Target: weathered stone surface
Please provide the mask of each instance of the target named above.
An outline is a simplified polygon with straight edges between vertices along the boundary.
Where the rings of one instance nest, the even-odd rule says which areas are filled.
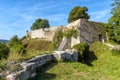
[[[68,29],[68,30],[73,28],[78,30],[78,33],[79,35],[77,39],[72,39],[76,41],[74,42],[75,41],[71,41],[71,46],[72,46],[79,42],[84,42],[88,44],[91,44],[92,42],[100,40],[100,35],[102,38],[102,40],[106,40],[106,33],[102,24],[103,23],[89,21],[85,19],[79,19],[75,21],[63,26],[57,26],[59,27],[55,26],[57,27],[46,28],[44,28],[48,30],[43,31],[43,29],[40,29],[29,32],[30,34],[28,35],[32,37],[30,38],[37,38],[46,40],[50,41],[54,41],[54,38],[56,33],[59,29],[63,29],[63,31],[67,29]],[[63,45],[62,47],[64,47]]]
[[[78,53],[74,51],[67,52],[65,51],[55,51],[55,53],[53,54],[56,59],[58,60],[62,60],[73,61],[77,61],[78,59]]]
[[[18,76],[14,73],[11,74],[6,77],[6,80],[17,80],[17,78]]]
[[[55,51],[54,53],[50,54],[41,55],[27,61],[23,62],[20,64],[23,68],[24,69],[17,72],[15,72],[11,74],[6,77],[6,80],[18,80],[16,79],[24,80],[29,79],[27,78],[32,77],[36,75],[36,68],[40,67],[44,64],[53,60],[62,60],[73,61],[77,61],[78,59],[78,53],[75,51],[67,50],[69,51]]]

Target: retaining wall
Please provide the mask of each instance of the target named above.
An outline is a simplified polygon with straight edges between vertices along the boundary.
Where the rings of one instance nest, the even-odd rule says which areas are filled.
[[[20,79],[21,80],[25,80],[36,75],[36,68],[42,67],[42,65],[53,60],[62,60],[73,61],[77,61],[78,59],[78,53],[75,51],[55,51],[54,53],[50,54],[48,54],[37,56],[36,57],[24,62],[23,61],[20,65],[24,68],[22,70],[9,74],[6,78],[6,80],[16,80]]]

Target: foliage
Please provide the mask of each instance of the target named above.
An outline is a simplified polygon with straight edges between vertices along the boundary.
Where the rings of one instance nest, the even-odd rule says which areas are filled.
[[[12,54],[13,53],[18,53],[22,55],[24,52],[25,54],[25,47],[21,44],[16,44],[10,48]]]
[[[17,35],[16,35],[12,37],[9,42],[8,45],[11,47],[15,45],[20,43],[19,39],[18,39]]]
[[[77,6],[73,8],[69,14],[68,20],[68,24],[69,23],[81,18],[89,19],[90,17],[86,12],[88,11],[87,7],[83,7]]]
[[[83,53],[83,52],[85,49],[85,43],[81,43],[74,45],[73,48],[74,49],[78,51],[79,53]]]
[[[11,38],[9,43],[8,44],[10,48],[11,53],[17,53],[21,54],[25,53],[25,48],[24,47],[18,38],[16,34],[15,36],[14,36]]]
[[[55,36],[54,41],[54,47],[57,48],[58,48],[59,45],[62,40],[63,36],[64,36],[61,28],[60,30],[58,30]]]
[[[8,58],[7,57],[9,53],[9,48],[5,45],[7,44],[0,43],[0,59],[4,58]]]
[[[83,53],[85,50],[85,43],[80,43],[75,45],[73,47],[71,47],[79,52],[79,61],[82,61],[84,54]]]
[[[119,37],[120,33],[120,0],[114,0],[113,4],[112,5],[113,9],[112,7],[111,13],[112,15],[109,19],[109,21],[107,25],[108,31],[110,38],[111,39],[118,43],[120,43],[120,35]]]
[[[50,27],[48,20],[39,18],[38,19],[37,18],[33,24],[32,23],[31,30],[33,30],[42,28],[46,28]]]
[[[64,32],[64,36],[68,38],[72,37],[77,38],[78,34],[77,35],[77,30],[73,29],[69,29],[71,30],[67,30]]]

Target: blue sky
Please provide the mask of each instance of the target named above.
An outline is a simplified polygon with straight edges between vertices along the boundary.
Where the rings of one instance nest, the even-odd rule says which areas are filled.
[[[10,39],[12,36],[17,35],[21,38],[21,37],[25,35],[26,31],[26,30],[30,30],[30,28],[32,24],[35,20],[37,18],[44,18],[49,20],[50,26],[65,25],[67,24],[67,20],[70,10],[76,6],[86,6],[88,9],[89,10],[88,13],[90,16],[90,20],[100,22],[107,22],[107,21],[110,16],[110,12],[111,8],[110,4],[112,3],[112,0],[0,0],[0,39]]]

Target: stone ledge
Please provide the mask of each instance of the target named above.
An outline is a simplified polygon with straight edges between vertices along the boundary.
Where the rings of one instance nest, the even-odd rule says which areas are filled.
[[[36,68],[40,67],[50,61],[55,60],[62,60],[73,61],[77,61],[78,59],[78,53],[75,51],[55,51],[54,53],[50,54],[48,54],[37,56],[36,57],[24,62],[23,62],[20,64],[23,68],[24,69],[17,72],[12,73],[6,77],[6,80],[16,80],[20,79],[21,80],[25,80],[29,78],[30,77],[32,77],[36,75]]]

